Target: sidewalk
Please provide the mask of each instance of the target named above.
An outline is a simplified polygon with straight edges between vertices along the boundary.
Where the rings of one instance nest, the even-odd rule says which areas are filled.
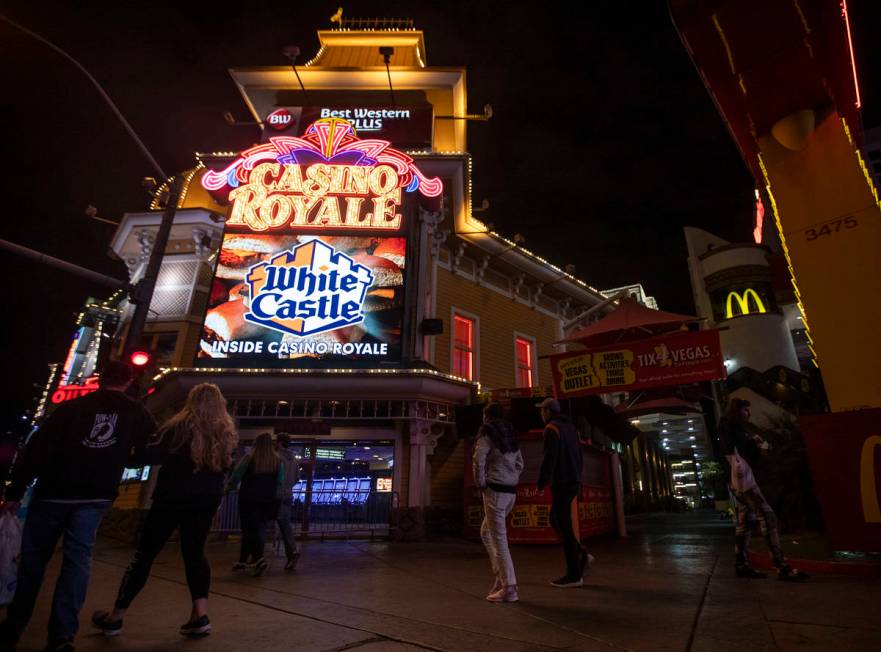
[[[732,527],[713,514],[653,515],[630,520],[631,534],[625,541],[608,537],[590,546],[598,561],[582,589],[560,590],[547,584],[563,570],[560,548],[515,546],[513,553],[520,583],[521,602],[509,605],[489,604],[483,598],[492,581],[481,545],[457,540],[416,544],[373,542],[307,542],[296,572],[285,574],[279,557],[262,579],[243,576],[228,571],[238,552],[235,543],[210,544],[209,554],[214,572],[210,611],[215,632],[203,640],[183,640],[176,631],[189,615],[189,600],[177,547],[171,544],[158,559],[150,582],[133,606],[120,638],[109,639],[94,633],[87,621],[93,610],[110,606],[131,550],[103,540],[98,547],[77,650],[256,650],[267,649],[315,651],[352,649],[361,652],[421,650],[479,651],[708,650],[881,650],[881,582],[856,578],[817,577],[807,584],[782,583],[775,580],[736,580],[733,573]],[[37,612],[19,649],[34,650],[42,648],[57,563],[50,569]]]

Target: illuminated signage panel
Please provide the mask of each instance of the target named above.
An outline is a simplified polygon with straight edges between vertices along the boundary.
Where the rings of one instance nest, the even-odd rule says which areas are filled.
[[[204,188],[228,196],[230,207],[202,331],[197,365],[294,365],[392,364],[401,360],[409,224],[405,217],[414,205],[407,199],[417,193],[429,198],[439,197],[443,190],[440,180],[423,176],[410,157],[392,148],[387,141],[358,138],[347,121],[329,117],[310,126],[305,137],[279,136],[246,151],[223,170],[210,170],[201,178]],[[285,113],[278,112],[277,122],[285,122]]]
[[[218,359],[296,361],[361,361],[392,362],[400,358],[406,259],[406,237],[392,237],[320,234],[312,233],[277,235],[227,233],[223,240],[202,333],[199,356],[204,367],[207,359]]]
[[[430,149],[432,145],[433,123],[433,109],[429,103],[398,106],[384,105],[349,105],[283,106],[272,110],[264,118],[263,142],[267,142],[271,137],[282,135],[303,136],[310,125],[317,120],[329,118],[343,119],[350,123],[359,137],[381,138],[400,148],[409,149]]]

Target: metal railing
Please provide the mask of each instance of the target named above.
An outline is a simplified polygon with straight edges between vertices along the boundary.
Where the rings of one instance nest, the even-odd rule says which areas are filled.
[[[398,505],[398,492],[372,490],[336,491],[332,488],[312,490],[310,501],[296,496],[292,504],[291,517],[295,535],[299,537],[320,538],[342,536],[354,536],[381,537],[390,535],[392,510]],[[238,534],[240,530],[238,502],[238,492],[231,492],[225,495],[212,523],[211,532],[215,534]]]

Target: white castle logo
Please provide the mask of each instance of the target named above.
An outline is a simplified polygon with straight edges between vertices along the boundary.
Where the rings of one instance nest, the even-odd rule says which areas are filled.
[[[270,261],[257,264],[250,268],[246,277],[250,290],[249,312],[243,317],[248,321],[280,332],[303,336],[334,330],[364,321],[363,306],[367,290],[375,279],[370,269],[321,241],[316,239],[293,247],[274,256]]]

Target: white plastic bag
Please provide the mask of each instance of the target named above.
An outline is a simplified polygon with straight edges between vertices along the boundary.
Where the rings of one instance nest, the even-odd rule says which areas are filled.
[[[22,523],[14,514],[4,511],[0,516],[0,605],[5,605],[11,602],[15,592],[22,536]]]
[[[727,456],[731,469],[731,476],[730,483],[733,490],[738,493],[742,493],[756,488],[757,484],[749,464],[740,456],[736,448],[733,455]]]

